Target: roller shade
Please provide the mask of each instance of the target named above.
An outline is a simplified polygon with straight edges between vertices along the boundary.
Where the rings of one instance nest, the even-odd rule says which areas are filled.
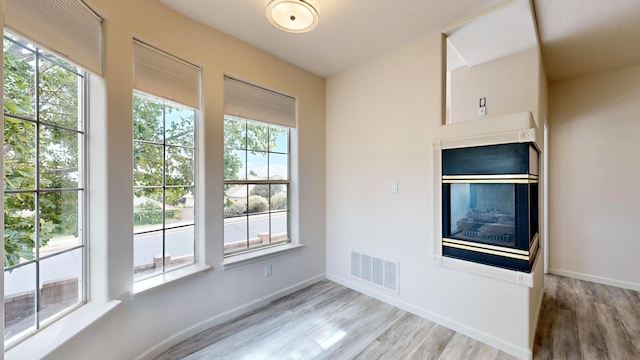
[[[225,114],[237,116],[248,119],[256,120],[295,128],[296,122],[296,104],[294,98],[269,90],[240,81],[229,77],[225,77],[224,88],[225,93],[224,110]]]
[[[140,91],[167,99],[196,109],[200,109],[200,68],[155,48],[136,40],[133,41],[134,88]]]
[[[66,58],[87,70],[99,75],[102,75],[102,35],[101,18],[97,15],[80,0],[39,1],[11,0],[5,0],[5,26],[11,30],[32,40],[54,52]]]

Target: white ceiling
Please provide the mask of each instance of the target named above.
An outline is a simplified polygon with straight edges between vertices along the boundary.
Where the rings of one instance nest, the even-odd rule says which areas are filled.
[[[290,34],[277,29],[270,24],[265,15],[265,0],[158,0],[162,3],[198,21],[238,38],[314,73],[327,77],[338,73],[367,59],[432,31],[442,31],[451,25],[499,3],[504,0],[320,0],[320,21],[318,27],[311,32],[300,34]],[[533,0],[542,46],[543,59],[549,80],[557,80],[640,63],[640,0]]]

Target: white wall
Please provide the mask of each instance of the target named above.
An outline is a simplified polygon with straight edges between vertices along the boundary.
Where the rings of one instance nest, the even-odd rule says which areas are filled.
[[[299,285],[325,278],[325,256],[325,80],[227,35],[203,26],[180,15],[152,0],[123,1],[87,0],[88,4],[104,18],[104,79],[92,79],[92,105],[90,131],[90,209],[91,295],[94,302],[120,298],[123,302],[112,313],[90,326],[50,355],[48,359],[132,359],[153,346],[193,326],[211,324],[238,309],[283,294]],[[204,260],[215,269],[130,298],[129,293],[133,286],[132,205],[132,36],[202,67],[203,108],[200,126],[199,171],[200,230]],[[219,267],[223,259],[222,207],[223,77],[225,73],[298,97],[299,121],[293,137],[292,175],[293,239],[306,245],[302,249],[276,257],[224,271]],[[273,264],[273,275],[267,279],[263,275],[265,264]],[[24,358],[13,349],[12,358]]]
[[[465,66],[452,70],[450,75],[451,81],[451,123],[479,119],[478,114],[479,98],[486,98],[487,116],[492,117],[502,116],[528,109],[532,111],[535,119],[538,119],[537,109],[536,105],[538,100],[538,87],[530,85],[537,82],[539,72],[538,49],[532,49],[500,59],[472,67]]]
[[[550,211],[550,271],[558,274],[640,290],[640,265],[638,261],[640,224],[640,188],[637,184],[640,176],[640,141],[640,65],[584,77],[551,83],[549,87],[550,167]]]
[[[537,301],[528,289],[517,284],[434,265],[431,260],[434,247],[434,157],[431,143],[438,137],[442,120],[442,38],[440,33],[432,33],[327,79],[327,277],[443,324],[524,358],[530,356],[530,304]],[[395,294],[350,276],[350,251],[368,254],[379,258],[399,261],[399,295]],[[525,86],[534,87],[533,96],[526,108],[513,110],[538,112],[538,73]],[[398,193],[391,193],[391,183],[398,181]]]

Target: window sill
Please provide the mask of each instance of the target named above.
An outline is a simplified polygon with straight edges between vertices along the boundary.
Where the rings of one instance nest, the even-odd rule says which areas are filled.
[[[185,267],[143,280],[134,283],[133,290],[129,293],[132,298],[139,295],[150,291],[184,278],[200,273],[205,272],[213,268],[212,266],[204,264],[194,264]]]
[[[104,303],[96,303],[90,302],[65,316],[5,352],[4,359],[8,360],[19,359],[39,359],[43,358],[65,343],[86,328],[113,310],[116,306],[120,304],[121,300],[114,300]]]
[[[296,250],[300,249],[305,246],[302,244],[293,244],[289,243],[289,244],[282,245],[269,248],[262,250],[258,250],[244,254],[234,255],[225,259],[221,264],[223,270],[226,270],[245,265],[262,260],[282,255],[283,253],[287,253]]]

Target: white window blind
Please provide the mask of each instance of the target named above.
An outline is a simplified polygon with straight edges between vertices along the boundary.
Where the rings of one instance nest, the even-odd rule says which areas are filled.
[[[225,76],[225,90],[224,113],[229,115],[281,125],[295,128],[296,122],[296,106],[294,98],[231,78]]]
[[[9,29],[36,41],[41,45],[65,57],[87,70],[100,75],[102,74],[102,35],[101,18],[79,0],[40,1],[5,0],[5,24]]]
[[[133,48],[134,62],[134,88],[140,91],[167,99],[196,109],[200,109],[200,68],[155,48],[134,39]]]

